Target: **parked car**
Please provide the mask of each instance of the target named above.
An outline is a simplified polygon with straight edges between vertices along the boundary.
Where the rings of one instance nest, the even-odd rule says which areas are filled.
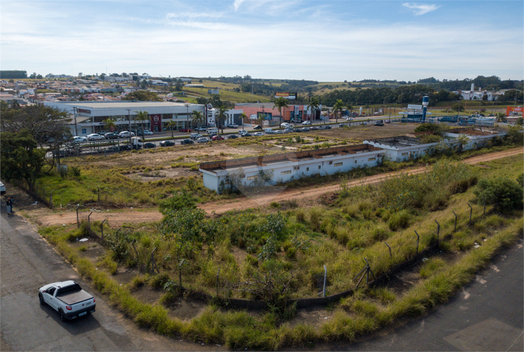
[[[198,127],[194,130],[199,131],[206,131],[207,128],[205,127]]]
[[[191,129],[187,128],[183,128],[178,130],[181,132],[191,132]]]
[[[214,133],[218,133],[218,128],[214,127],[210,127],[212,128],[209,128],[206,130],[208,134]]]
[[[206,137],[201,137],[197,139],[197,143],[206,143],[210,142],[210,139]]]
[[[182,145],[189,144],[194,144],[194,141],[190,139],[183,139],[182,141],[181,139],[181,143]]]
[[[211,138],[212,141],[223,140],[224,140],[224,137],[223,136],[215,135]]]
[[[265,128],[264,131],[266,134],[273,134],[276,132],[271,128]]]
[[[61,321],[64,321],[73,319],[93,313],[96,311],[96,300],[92,295],[82,289],[79,284],[74,281],[64,281],[62,282],[57,282],[46,285],[39,288],[38,293],[39,300],[41,305],[48,305],[59,313]]]
[[[156,148],[156,144],[155,144],[151,142],[147,142],[143,144],[143,147],[147,149],[150,148]]]
[[[0,195],[5,195],[6,193],[6,188],[4,184],[2,184],[4,183],[0,181]]]
[[[104,137],[107,140],[113,139],[117,139],[120,137],[116,134],[111,132],[107,133],[106,133]]]
[[[131,150],[132,148],[130,144],[123,144],[119,146],[120,151],[122,151]]]
[[[238,125],[237,125],[233,123],[234,124],[227,124],[226,127],[231,128],[238,128]]]
[[[237,135],[231,134],[233,135],[229,135],[228,138],[229,139],[236,139],[240,137]]]
[[[136,135],[133,133],[135,132],[123,131],[118,134],[120,138],[128,138]]]
[[[261,130],[262,128],[262,126],[261,125],[257,125],[252,128],[255,130]]]
[[[262,132],[255,132],[254,131],[253,136],[264,136],[264,133]]]
[[[384,123],[381,121],[379,121],[375,123],[374,126],[384,126]]]
[[[175,142],[170,140],[165,140],[160,142],[160,146],[164,147],[173,146],[175,145]]]
[[[250,133],[244,133],[246,134],[242,134],[241,137],[249,137],[254,136]]]
[[[103,140],[104,138],[105,137],[101,135],[96,133],[92,133],[87,136],[87,140],[91,141],[98,140]]]
[[[291,126],[290,123],[285,122],[281,124],[282,129],[283,128],[287,128],[285,127]]]
[[[73,143],[77,144],[87,142],[87,138],[83,136],[74,136],[72,142]]]
[[[310,128],[308,127],[304,127],[299,130],[302,132],[309,132],[310,130]]]
[[[153,132],[149,130],[145,130],[144,133],[144,135],[153,135],[154,133]]]
[[[239,131],[238,132],[240,136],[241,136],[248,133],[247,131],[243,130]]]
[[[191,133],[190,136],[190,138],[195,139],[197,139],[203,137],[201,134],[197,133]]]
[[[302,125],[305,125],[303,126],[307,125],[311,125],[311,121],[306,121],[302,122]]]
[[[326,125],[325,124],[324,129],[332,129],[332,126],[328,125]]]

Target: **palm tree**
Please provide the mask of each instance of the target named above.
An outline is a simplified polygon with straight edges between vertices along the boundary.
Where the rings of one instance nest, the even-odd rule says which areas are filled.
[[[142,141],[146,140],[145,139],[144,134],[144,128],[143,124],[145,120],[146,121],[149,120],[149,116],[147,112],[143,111],[138,111],[136,116],[135,121],[139,121],[141,124],[142,137]]]
[[[227,108],[223,106],[221,106],[218,108],[218,112],[216,117],[217,119],[217,124],[218,129],[222,128],[222,133],[224,133],[224,123],[226,118],[226,114]]]
[[[239,117],[242,119],[242,130],[244,130],[244,119],[248,117],[247,116],[244,112],[242,112]]]
[[[177,126],[177,121],[173,120],[169,120],[171,121],[168,121],[167,125],[171,130],[172,134],[172,138],[174,138],[173,129],[173,128]]]
[[[353,107],[351,104],[352,103],[347,103],[345,107],[346,107],[347,111],[350,112],[351,116],[350,114],[350,117],[353,117],[352,111]]]
[[[316,118],[316,111],[318,108],[320,104],[319,102],[319,98],[317,97],[312,97],[310,100],[308,107],[308,109],[311,109],[312,115],[311,121],[312,120],[314,115]]]
[[[288,107],[288,101],[286,98],[280,97],[276,99],[274,103],[273,109],[276,108],[278,109],[280,116],[280,126],[278,127],[281,127],[282,121],[282,108],[284,107]]]
[[[338,124],[338,116],[339,114],[342,110],[344,106],[344,103],[341,101],[343,100],[338,99],[333,106],[333,111],[335,115],[336,121]]]
[[[496,118],[496,122],[503,122],[503,123],[507,122],[507,119],[504,113],[497,113]]]
[[[116,125],[114,121],[111,119],[109,118],[102,121],[106,130],[111,130],[112,132],[115,128],[116,130]]]
[[[194,110],[192,113],[191,121],[194,122],[200,127],[203,122],[205,121],[204,118],[203,112]]]

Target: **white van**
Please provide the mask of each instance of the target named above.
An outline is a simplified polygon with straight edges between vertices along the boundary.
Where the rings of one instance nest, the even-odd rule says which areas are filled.
[[[206,132],[209,134],[214,133],[218,133],[218,128],[214,127],[212,128],[208,128]]]

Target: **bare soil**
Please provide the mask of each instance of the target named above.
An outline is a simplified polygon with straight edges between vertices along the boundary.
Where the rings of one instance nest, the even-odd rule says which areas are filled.
[[[226,212],[266,206],[273,202],[283,202],[296,201],[301,203],[320,198],[323,194],[340,191],[340,183],[327,183],[320,186],[311,186],[296,188],[285,188],[279,193],[262,194],[255,197],[245,197],[229,200],[222,200],[199,205],[204,210],[209,214],[221,214]],[[92,213],[91,220],[102,221],[107,218],[111,227],[118,227],[127,222],[136,223],[152,222],[161,220],[162,216],[157,210],[147,210],[126,209],[116,212],[108,212],[100,211]],[[32,206],[30,198],[21,196],[24,200],[17,204],[23,211],[40,226],[47,226],[65,224],[71,224],[76,222],[76,212],[54,212],[40,206]],[[404,170],[366,177],[348,182],[349,187],[378,183],[390,177],[398,176],[402,173],[417,174],[426,171],[425,166]],[[467,164],[476,164],[524,153],[523,147],[473,157],[463,160]],[[89,213],[83,212],[81,216],[86,217]]]

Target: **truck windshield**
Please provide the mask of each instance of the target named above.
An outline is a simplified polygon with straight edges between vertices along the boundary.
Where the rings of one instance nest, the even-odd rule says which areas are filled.
[[[57,297],[72,293],[78,292],[82,290],[80,286],[81,285],[75,284],[72,285],[60,288],[57,293]]]

